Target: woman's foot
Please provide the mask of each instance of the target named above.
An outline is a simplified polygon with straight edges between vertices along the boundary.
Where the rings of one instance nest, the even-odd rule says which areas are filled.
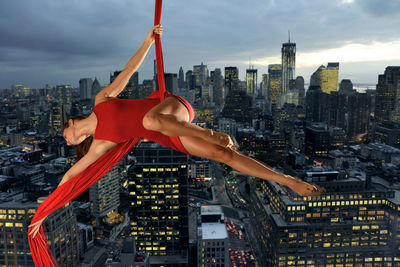
[[[322,187],[314,184],[310,184],[297,178],[294,178],[294,180],[288,186],[299,195],[302,196],[318,196],[326,192],[325,188]]]
[[[220,132],[214,131],[211,129],[206,129],[206,140],[210,142],[214,143],[223,147],[233,147],[234,145],[234,143],[232,139],[228,134]]]

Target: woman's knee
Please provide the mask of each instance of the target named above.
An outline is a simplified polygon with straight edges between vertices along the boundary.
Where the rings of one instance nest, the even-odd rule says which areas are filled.
[[[231,162],[234,156],[234,152],[231,148],[219,146],[220,145],[215,145],[213,149],[213,151],[211,151],[213,159],[214,160],[224,163],[228,163]]]
[[[160,121],[160,116],[159,116],[156,114],[151,113],[147,113],[143,118],[142,123],[144,128],[148,130],[151,130],[156,131],[160,129],[161,122]]]

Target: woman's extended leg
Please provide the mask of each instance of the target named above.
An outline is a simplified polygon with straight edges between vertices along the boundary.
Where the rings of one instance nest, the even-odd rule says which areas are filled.
[[[186,107],[178,100],[174,97],[167,97],[164,101],[150,109],[145,115],[143,119],[143,127],[149,130],[158,131],[168,136],[189,136],[198,137],[221,146],[233,146],[233,143],[229,135],[211,130],[212,129],[203,128],[189,122],[189,113]]]
[[[223,147],[209,142],[197,137],[187,136],[180,136],[180,140],[185,148],[190,154],[224,163],[241,172],[246,174],[266,180],[271,180],[283,185],[286,185],[297,193],[302,196],[315,195],[319,195],[324,192],[324,188],[314,185],[308,183],[290,176],[289,177],[273,170],[262,163],[256,160],[246,156],[228,147]]]

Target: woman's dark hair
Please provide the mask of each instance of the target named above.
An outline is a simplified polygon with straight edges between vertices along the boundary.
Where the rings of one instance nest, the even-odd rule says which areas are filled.
[[[88,137],[78,145],[75,146],[76,156],[76,161],[80,160],[88,151],[92,143],[94,137],[90,136]],[[71,118],[73,120],[82,120],[88,117],[90,115],[83,115],[79,114]],[[64,132],[64,129],[69,127],[68,120],[63,126],[62,132]]]

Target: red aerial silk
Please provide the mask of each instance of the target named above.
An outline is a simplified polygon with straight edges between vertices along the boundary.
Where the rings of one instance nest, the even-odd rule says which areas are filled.
[[[140,138],[136,137],[119,144],[115,147],[107,152],[78,175],[56,188],[56,190],[48,196],[38,208],[30,224],[39,221],[77,197],[95,183],[109,171],[113,167],[137,144]],[[33,240],[32,235],[28,235],[28,240],[32,256],[35,266],[58,266],[47,243],[47,236],[44,231],[43,224]],[[155,43],[158,81],[159,89],[158,88],[160,103],[164,100],[165,87],[163,65],[161,42],[159,34],[155,34]],[[155,11],[154,25],[160,25],[162,4],[162,0],[156,0]],[[27,232],[29,232],[34,227],[30,227]]]

